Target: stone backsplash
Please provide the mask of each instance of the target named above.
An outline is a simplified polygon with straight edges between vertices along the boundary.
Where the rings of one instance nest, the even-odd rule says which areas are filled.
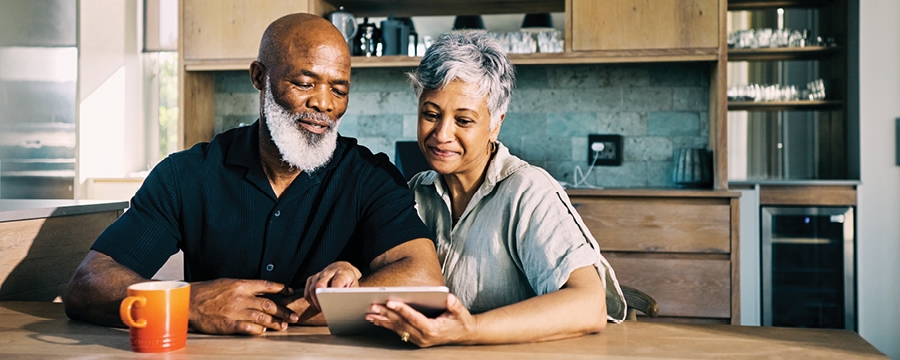
[[[573,184],[576,166],[584,173],[588,173],[587,152],[587,134],[619,134],[623,136],[623,161],[621,166],[596,166],[590,174],[586,184],[607,187],[676,187],[671,177],[674,149],[685,147],[709,148],[709,71],[706,63],[661,63],[651,64],[553,65],[517,65],[518,80],[499,138],[514,154],[531,163],[542,167],[559,180]],[[410,68],[354,68],[352,72],[350,104],[338,130],[342,135],[354,137],[375,152],[384,152],[393,158],[395,140],[416,140],[416,100],[404,74]],[[258,115],[258,93],[251,85],[247,71],[217,72],[215,83],[216,132],[255,121]]]

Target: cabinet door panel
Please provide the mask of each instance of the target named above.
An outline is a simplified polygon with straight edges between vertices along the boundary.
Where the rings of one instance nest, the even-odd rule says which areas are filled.
[[[262,33],[271,22],[284,15],[297,12],[309,12],[309,1],[281,0],[184,0],[183,23],[183,48],[185,60],[256,59]]]
[[[669,259],[640,257],[628,254],[605,253],[605,256],[615,272],[620,284],[630,286],[645,292],[656,300],[659,305],[659,316],[667,316],[706,318],[731,318],[731,265],[729,260],[709,259]]]
[[[719,39],[718,22],[718,0],[572,0],[572,38],[574,51],[672,49],[707,48],[717,48]]]
[[[106,211],[96,213],[23,220],[0,222],[0,280],[0,300],[29,301],[52,301],[63,294],[69,280],[97,237],[119,217],[119,211]]]
[[[681,253],[716,253],[723,254],[731,252],[731,209],[729,203],[712,200],[660,199],[617,197],[572,197],[571,199],[581,217],[599,243],[602,251],[662,252]]]

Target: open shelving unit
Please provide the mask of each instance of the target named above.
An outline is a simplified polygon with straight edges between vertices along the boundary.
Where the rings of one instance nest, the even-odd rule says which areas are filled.
[[[847,153],[849,120],[847,114],[848,81],[847,64],[848,33],[847,24],[847,0],[728,0],[728,11],[757,11],[751,15],[756,23],[750,27],[775,27],[776,9],[785,9],[784,13],[809,10],[809,23],[818,28],[819,36],[832,36],[837,46],[819,46],[743,49],[727,49],[727,62],[750,62],[750,69],[778,68],[788,69],[788,62],[811,62],[808,81],[820,78],[825,81],[826,98],[817,100],[769,101],[727,101],[727,111],[744,111],[756,113],[767,113],[771,115],[750,115],[750,121],[777,116],[785,112],[814,112],[816,131],[816,166],[812,180],[847,180],[849,174]],[[798,85],[796,76],[804,72],[793,72],[794,81],[787,80],[790,84]],[[758,72],[762,78],[770,80],[771,72]],[[787,20],[785,26],[790,27]]]
[[[814,60],[827,58],[843,50],[839,47],[808,46],[800,48],[796,47],[782,48],[741,49],[728,49],[728,56],[729,61],[775,61],[798,60]]]
[[[809,110],[835,109],[843,106],[843,101],[837,100],[794,100],[792,101],[764,101],[760,102],[746,101],[729,101],[728,106],[728,111],[786,111]]]

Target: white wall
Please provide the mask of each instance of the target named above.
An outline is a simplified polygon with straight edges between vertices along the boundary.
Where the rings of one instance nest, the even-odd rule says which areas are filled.
[[[142,69],[140,59],[139,23],[140,11],[137,0],[80,0],[79,5],[78,33],[79,61],[79,78],[76,115],[77,141],[77,172],[75,188],[75,198],[84,198],[86,193],[85,183],[88,178],[119,178],[128,176],[132,172],[145,170],[145,142],[142,103]]]
[[[900,168],[895,161],[894,121],[900,116],[900,1],[878,1],[860,0],[860,50],[859,54],[860,98],[860,135],[861,181],[858,198],[858,266],[859,332],[864,338],[893,359],[900,359],[900,308],[897,301],[900,297],[900,210]]]

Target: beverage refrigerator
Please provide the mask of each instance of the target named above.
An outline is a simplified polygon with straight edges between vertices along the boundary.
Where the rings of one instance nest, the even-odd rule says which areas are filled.
[[[848,329],[856,330],[855,249],[854,211],[852,207],[761,207],[762,235],[762,282],[762,325],[769,326]]]

